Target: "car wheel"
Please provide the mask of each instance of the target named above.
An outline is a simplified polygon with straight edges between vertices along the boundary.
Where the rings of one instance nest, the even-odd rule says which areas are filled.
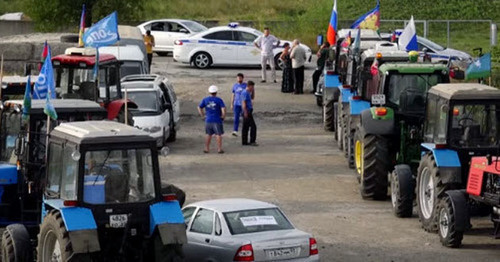
[[[278,70],[282,70],[284,67],[284,63],[280,58],[280,57],[282,53],[281,52],[279,53],[274,57],[275,63],[275,69]]]
[[[195,66],[196,67],[200,69],[205,69],[209,67],[212,63],[212,59],[210,55],[208,53],[204,52],[199,52],[193,56],[192,61]]]

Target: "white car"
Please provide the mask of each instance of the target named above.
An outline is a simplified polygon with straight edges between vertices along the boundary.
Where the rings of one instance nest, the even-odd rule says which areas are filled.
[[[174,61],[190,64],[202,69],[215,65],[247,65],[256,66],[261,64],[261,59],[260,50],[254,46],[254,40],[264,33],[252,28],[240,26],[234,23],[232,23],[227,26],[214,27],[192,36],[179,39],[175,43],[173,54]],[[282,63],[279,57],[283,50],[283,45],[285,42],[292,43],[286,40],[280,40],[280,45],[273,50],[275,60],[276,68],[280,70]],[[311,62],[311,49],[305,45],[301,44],[306,51],[307,61]]]
[[[180,110],[180,105],[175,93],[172,85],[166,77],[155,75],[130,75],[121,79],[121,85],[124,98],[124,92],[127,91],[127,98],[139,105],[137,109],[130,109],[134,121],[134,125],[138,128],[149,133],[152,137],[156,138],[158,147],[164,146],[166,142],[171,142],[176,140],[176,135],[179,128]]]
[[[151,30],[151,34],[155,37],[155,47],[153,47],[153,51],[160,55],[165,55],[169,52],[173,52],[174,41],[179,38],[183,38],[207,30],[207,28],[199,23],[190,20],[172,19],[162,19],[158,20],[154,20],[148,21],[137,26],[141,30],[142,34],[145,34],[147,30]]]

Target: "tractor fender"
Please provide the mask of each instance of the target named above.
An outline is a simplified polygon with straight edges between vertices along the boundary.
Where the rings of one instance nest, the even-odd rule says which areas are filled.
[[[439,169],[439,174],[441,178],[443,183],[448,184],[452,184],[456,183],[461,184],[462,182],[462,176],[461,163],[457,152],[453,150],[449,149],[436,149],[435,144],[431,143],[422,143],[422,156],[428,152],[432,154],[435,160],[436,165]]]
[[[108,112],[108,120],[114,120],[118,115],[121,109],[124,107],[124,106],[126,102],[128,106],[128,108],[136,108],[138,107],[137,104],[136,104],[130,100],[128,100],[125,102],[125,100],[121,99],[123,100],[115,100],[110,102],[106,107],[106,108]]]
[[[349,100],[349,113],[351,116],[354,115],[360,115],[362,111],[363,111],[370,108],[370,102],[361,100],[353,100],[352,97]]]
[[[173,244],[186,244],[187,242],[186,227],[183,215],[182,214],[179,203],[176,201],[162,201],[154,204],[150,206],[150,235],[152,235],[157,229],[160,236],[161,240],[164,245]]]
[[[340,103],[341,102],[345,104],[348,104],[350,99],[354,94],[351,89],[352,88],[345,88],[341,85],[342,86],[339,86],[340,93],[339,94],[339,98],[341,99]]]
[[[468,227],[469,221],[469,215],[467,203],[467,196],[463,190],[449,190],[444,193],[449,196],[453,207],[453,211],[455,220],[455,226],[457,231],[465,232]]]
[[[83,253],[100,251],[100,246],[98,237],[97,226],[91,210],[87,208],[79,207],[64,207],[59,209],[65,225],[67,231],[68,231],[73,250],[76,253]]]
[[[374,117],[373,110],[374,107],[361,111],[360,126],[364,129],[365,133],[363,134],[386,135],[391,135],[395,133],[395,122],[394,117],[380,118]],[[393,109],[387,108],[388,111]]]

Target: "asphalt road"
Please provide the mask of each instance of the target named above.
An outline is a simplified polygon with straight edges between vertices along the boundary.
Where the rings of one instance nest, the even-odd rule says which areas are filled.
[[[321,123],[321,109],[315,105],[314,96],[310,94],[298,95],[280,93],[280,83],[259,84],[260,69],[256,68],[216,68],[200,70],[172,62],[172,58],[154,56],[153,72],[167,75],[174,84],[177,95],[181,101],[182,117],[181,128],[176,142],[170,144],[171,154],[162,161],[162,178],[185,189],[187,196],[187,203],[214,198],[241,197],[263,200],[279,205],[298,228],[313,234],[318,240],[322,261],[500,261],[500,240],[495,240],[491,237],[492,225],[488,218],[473,219],[474,229],[465,236],[462,249],[450,249],[442,247],[436,234],[425,233],[421,228],[415,210],[413,219],[397,219],[391,212],[390,201],[366,201],[361,199],[358,189],[358,183],[353,171],[348,168],[343,154],[337,149],[332,133],[323,131]],[[219,94],[229,107],[231,87],[238,72],[244,73],[247,80],[256,80],[255,115],[258,127],[258,147],[242,147],[240,138],[231,137],[232,113],[225,122],[224,155],[215,154],[215,143],[210,154],[203,154],[204,123],[197,115],[196,105],[205,96],[209,85],[216,84],[221,90]],[[311,65],[306,71],[306,94],[310,89],[310,77],[314,69]]]

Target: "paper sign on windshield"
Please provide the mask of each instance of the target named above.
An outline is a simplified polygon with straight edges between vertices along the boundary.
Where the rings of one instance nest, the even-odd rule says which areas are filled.
[[[241,217],[240,220],[245,227],[263,225],[277,225],[277,223],[274,217],[272,216],[251,216],[249,217]]]

